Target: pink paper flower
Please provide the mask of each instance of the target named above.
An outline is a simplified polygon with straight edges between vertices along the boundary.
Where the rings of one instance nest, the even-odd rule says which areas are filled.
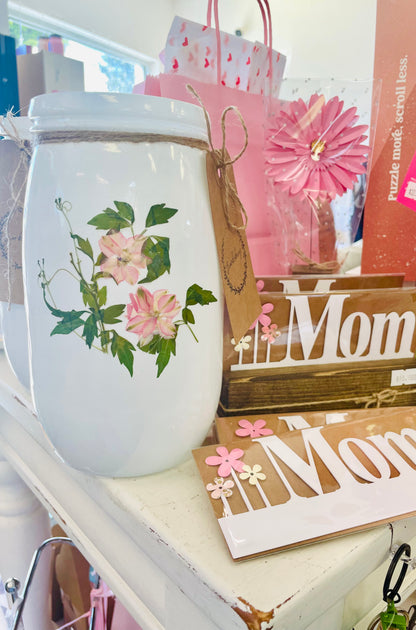
[[[228,477],[233,469],[239,472],[243,472],[243,462],[239,459],[244,455],[244,451],[238,448],[232,449],[229,453],[227,448],[223,446],[216,447],[217,456],[210,456],[205,459],[205,463],[211,466],[219,466],[218,471],[218,475],[223,478]]]
[[[222,497],[228,497],[232,495],[232,491],[231,489],[236,484],[231,480],[224,481],[223,477],[218,477],[214,479],[214,484],[209,483],[206,487],[209,492],[211,492],[211,497],[214,499],[218,499]]]
[[[101,250],[105,257],[100,266],[101,271],[110,273],[118,284],[123,281],[125,281],[132,285],[137,283],[139,276],[139,270],[146,268],[150,259],[141,252],[146,239],[140,236],[135,236],[127,238],[120,232],[115,233],[103,236],[98,243]]]
[[[262,312],[249,328],[250,330],[254,328],[256,328],[255,327],[258,321],[262,326],[268,326],[271,322],[271,318],[266,314],[269,313],[274,309],[273,304],[269,303],[266,303],[262,305]]]
[[[262,327],[263,336],[262,334],[261,339],[263,341],[267,341],[268,343],[273,344],[276,340],[281,334],[282,333],[278,330],[278,326],[275,324],[271,324],[270,326],[266,326]]]
[[[363,144],[368,126],[356,124],[359,119],[355,106],[343,111],[344,102],[335,96],[326,102],[323,95],[313,94],[307,104],[301,99],[291,102],[275,117],[269,130],[266,145],[266,161],[270,166],[268,173],[279,186],[293,196],[303,194],[315,200],[331,200],[352,188],[359,174],[365,173],[369,147]]]
[[[236,435],[243,437],[249,437],[254,438],[273,434],[272,429],[264,428],[266,425],[266,421],[262,419],[259,419],[252,423],[246,419],[243,419],[238,422],[238,425],[243,428],[235,430]]]
[[[177,328],[173,321],[181,309],[181,306],[177,300],[175,295],[168,294],[166,290],[158,290],[153,293],[144,288],[140,287],[135,294],[130,294],[131,303],[127,305],[127,330],[138,335],[140,339],[140,345],[146,345],[157,334],[166,339],[174,338],[177,332]]]

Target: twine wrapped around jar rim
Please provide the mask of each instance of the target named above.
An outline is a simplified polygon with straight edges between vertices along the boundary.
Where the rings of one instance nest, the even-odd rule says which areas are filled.
[[[208,143],[202,140],[173,135],[131,132],[121,132],[78,130],[69,130],[67,131],[39,132],[35,132],[34,137],[34,146],[42,144],[54,144],[68,142],[74,143],[113,142],[146,143],[157,143],[161,142],[174,143],[181,145],[206,151],[209,149]]]
[[[42,144],[53,144],[69,142],[73,143],[114,142],[145,143],[158,143],[162,142],[173,143],[199,149],[211,153],[217,168],[216,180],[224,195],[224,213],[229,227],[235,230],[246,230],[248,221],[247,213],[240,199],[229,170],[244,153],[248,145],[248,131],[242,116],[237,107],[229,106],[223,112],[221,118],[221,125],[223,142],[221,148],[217,149],[213,146],[210,121],[208,113],[197,93],[191,85],[187,85],[187,89],[198,101],[204,113],[208,137],[208,143],[202,140],[187,137],[163,134],[110,131],[70,130],[45,132],[39,131],[34,133],[34,146]],[[245,139],[242,148],[236,156],[231,158],[226,148],[226,115],[232,111],[237,115],[244,131]],[[235,203],[242,215],[242,225],[237,225],[231,220],[230,211],[230,201]]]

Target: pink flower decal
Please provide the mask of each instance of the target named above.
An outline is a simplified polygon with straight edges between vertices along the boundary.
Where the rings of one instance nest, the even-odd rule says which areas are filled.
[[[132,237],[126,238],[120,231],[115,233],[102,236],[98,244],[105,258],[100,266],[101,271],[111,274],[117,283],[125,281],[132,285],[137,283],[140,269],[145,269],[150,259],[142,253],[142,249],[145,242],[146,238],[137,235]]]
[[[359,117],[355,106],[343,111],[344,102],[335,96],[326,102],[323,95],[313,94],[307,104],[301,99],[290,103],[279,112],[268,132],[266,160],[270,167],[267,172],[280,187],[291,195],[306,194],[309,198],[322,201],[331,200],[352,188],[357,179],[357,175],[365,173],[369,147],[362,142],[368,137],[362,134],[367,133],[368,125],[356,125]]]
[[[232,449],[229,453],[227,448],[223,446],[216,447],[217,456],[210,456],[205,459],[205,463],[211,466],[219,466],[218,471],[218,475],[221,477],[228,477],[233,469],[242,473],[244,464],[240,459],[244,454],[243,450],[238,448]]]
[[[269,313],[274,309],[273,304],[269,303],[266,303],[262,305],[262,312],[259,316],[253,323],[250,327],[250,331],[253,327],[254,329],[258,321],[262,326],[268,326],[271,322],[271,318],[266,314]]]
[[[262,334],[261,339],[263,341],[267,341],[268,343],[273,344],[276,340],[281,334],[281,333],[276,324],[271,324],[270,326],[266,326],[262,327],[263,336]]]
[[[235,430],[236,435],[243,437],[249,437],[254,438],[273,434],[272,429],[264,428],[266,425],[266,421],[262,419],[259,419],[252,423],[246,419],[243,419],[238,422],[238,425],[243,428]]]
[[[175,337],[177,332],[177,328],[173,321],[180,311],[181,306],[177,300],[175,295],[168,294],[166,290],[158,290],[153,293],[144,288],[140,287],[135,294],[130,294],[131,303],[127,305],[127,330],[138,335],[140,339],[140,345],[145,346],[157,334],[166,339],[171,339]]]
[[[224,497],[228,497],[232,495],[232,491],[231,489],[236,484],[231,480],[224,481],[223,477],[218,477],[214,479],[214,484],[209,483],[206,487],[209,492],[211,492],[211,497],[214,499],[218,499]]]

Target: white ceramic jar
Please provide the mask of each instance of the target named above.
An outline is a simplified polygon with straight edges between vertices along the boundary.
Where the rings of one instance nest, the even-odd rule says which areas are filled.
[[[5,302],[0,302],[0,318],[3,336],[4,349],[9,364],[13,372],[19,381],[25,388],[30,389],[29,353],[28,342],[28,335],[25,306],[20,304],[9,304]]]
[[[4,128],[10,131],[10,136],[6,136],[0,142],[0,172],[2,176],[0,183],[0,201],[2,218],[1,223],[1,254],[5,256],[6,272],[4,276],[9,282],[4,281],[7,286],[1,285],[0,317],[5,353],[12,370],[22,385],[30,387],[28,347],[28,332],[24,304],[15,301],[23,297],[21,258],[22,214],[25,195],[28,161],[27,155],[22,156],[20,150],[12,136],[16,135],[22,141],[31,142],[30,127],[31,123],[29,117],[14,117],[11,122],[4,120]],[[7,210],[13,213],[7,223],[7,216],[3,216],[3,202],[8,206]]]
[[[24,232],[24,278],[31,350],[32,393],[39,419],[59,455],[73,467],[106,476],[136,476],[164,470],[181,462],[203,439],[215,415],[219,397],[222,372],[222,301],[219,270],[210,209],[205,163],[206,128],[202,110],[196,106],[167,99],[135,95],[87,93],[56,93],[33,98],[30,109],[35,142],[25,207]]]

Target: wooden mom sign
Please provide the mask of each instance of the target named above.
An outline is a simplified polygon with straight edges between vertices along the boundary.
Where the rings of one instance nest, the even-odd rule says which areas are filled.
[[[416,345],[415,331],[416,327],[416,288],[358,291],[337,291],[326,294],[260,294],[263,312],[251,329],[239,340],[233,339],[230,331],[226,329],[224,339],[224,356],[225,368],[234,371],[253,369],[285,368],[334,364],[338,367],[347,364],[364,362],[372,364],[382,361],[405,363],[411,364],[414,360]]]
[[[194,457],[217,519],[234,560],[353,532],[404,517],[416,515],[416,495],[412,490],[416,482],[416,408],[404,408],[376,418],[371,410],[367,410],[368,418],[290,432],[280,435],[267,435],[248,441],[205,447],[194,451]]]
[[[330,291],[339,291],[397,288],[403,287],[404,274],[372,274],[356,276],[344,275],[318,276],[309,275],[275,276],[269,276],[259,277],[258,280],[262,282],[262,291],[267,292],[273,292],[296,293],[302,292],[315,293],[327,293]]]

